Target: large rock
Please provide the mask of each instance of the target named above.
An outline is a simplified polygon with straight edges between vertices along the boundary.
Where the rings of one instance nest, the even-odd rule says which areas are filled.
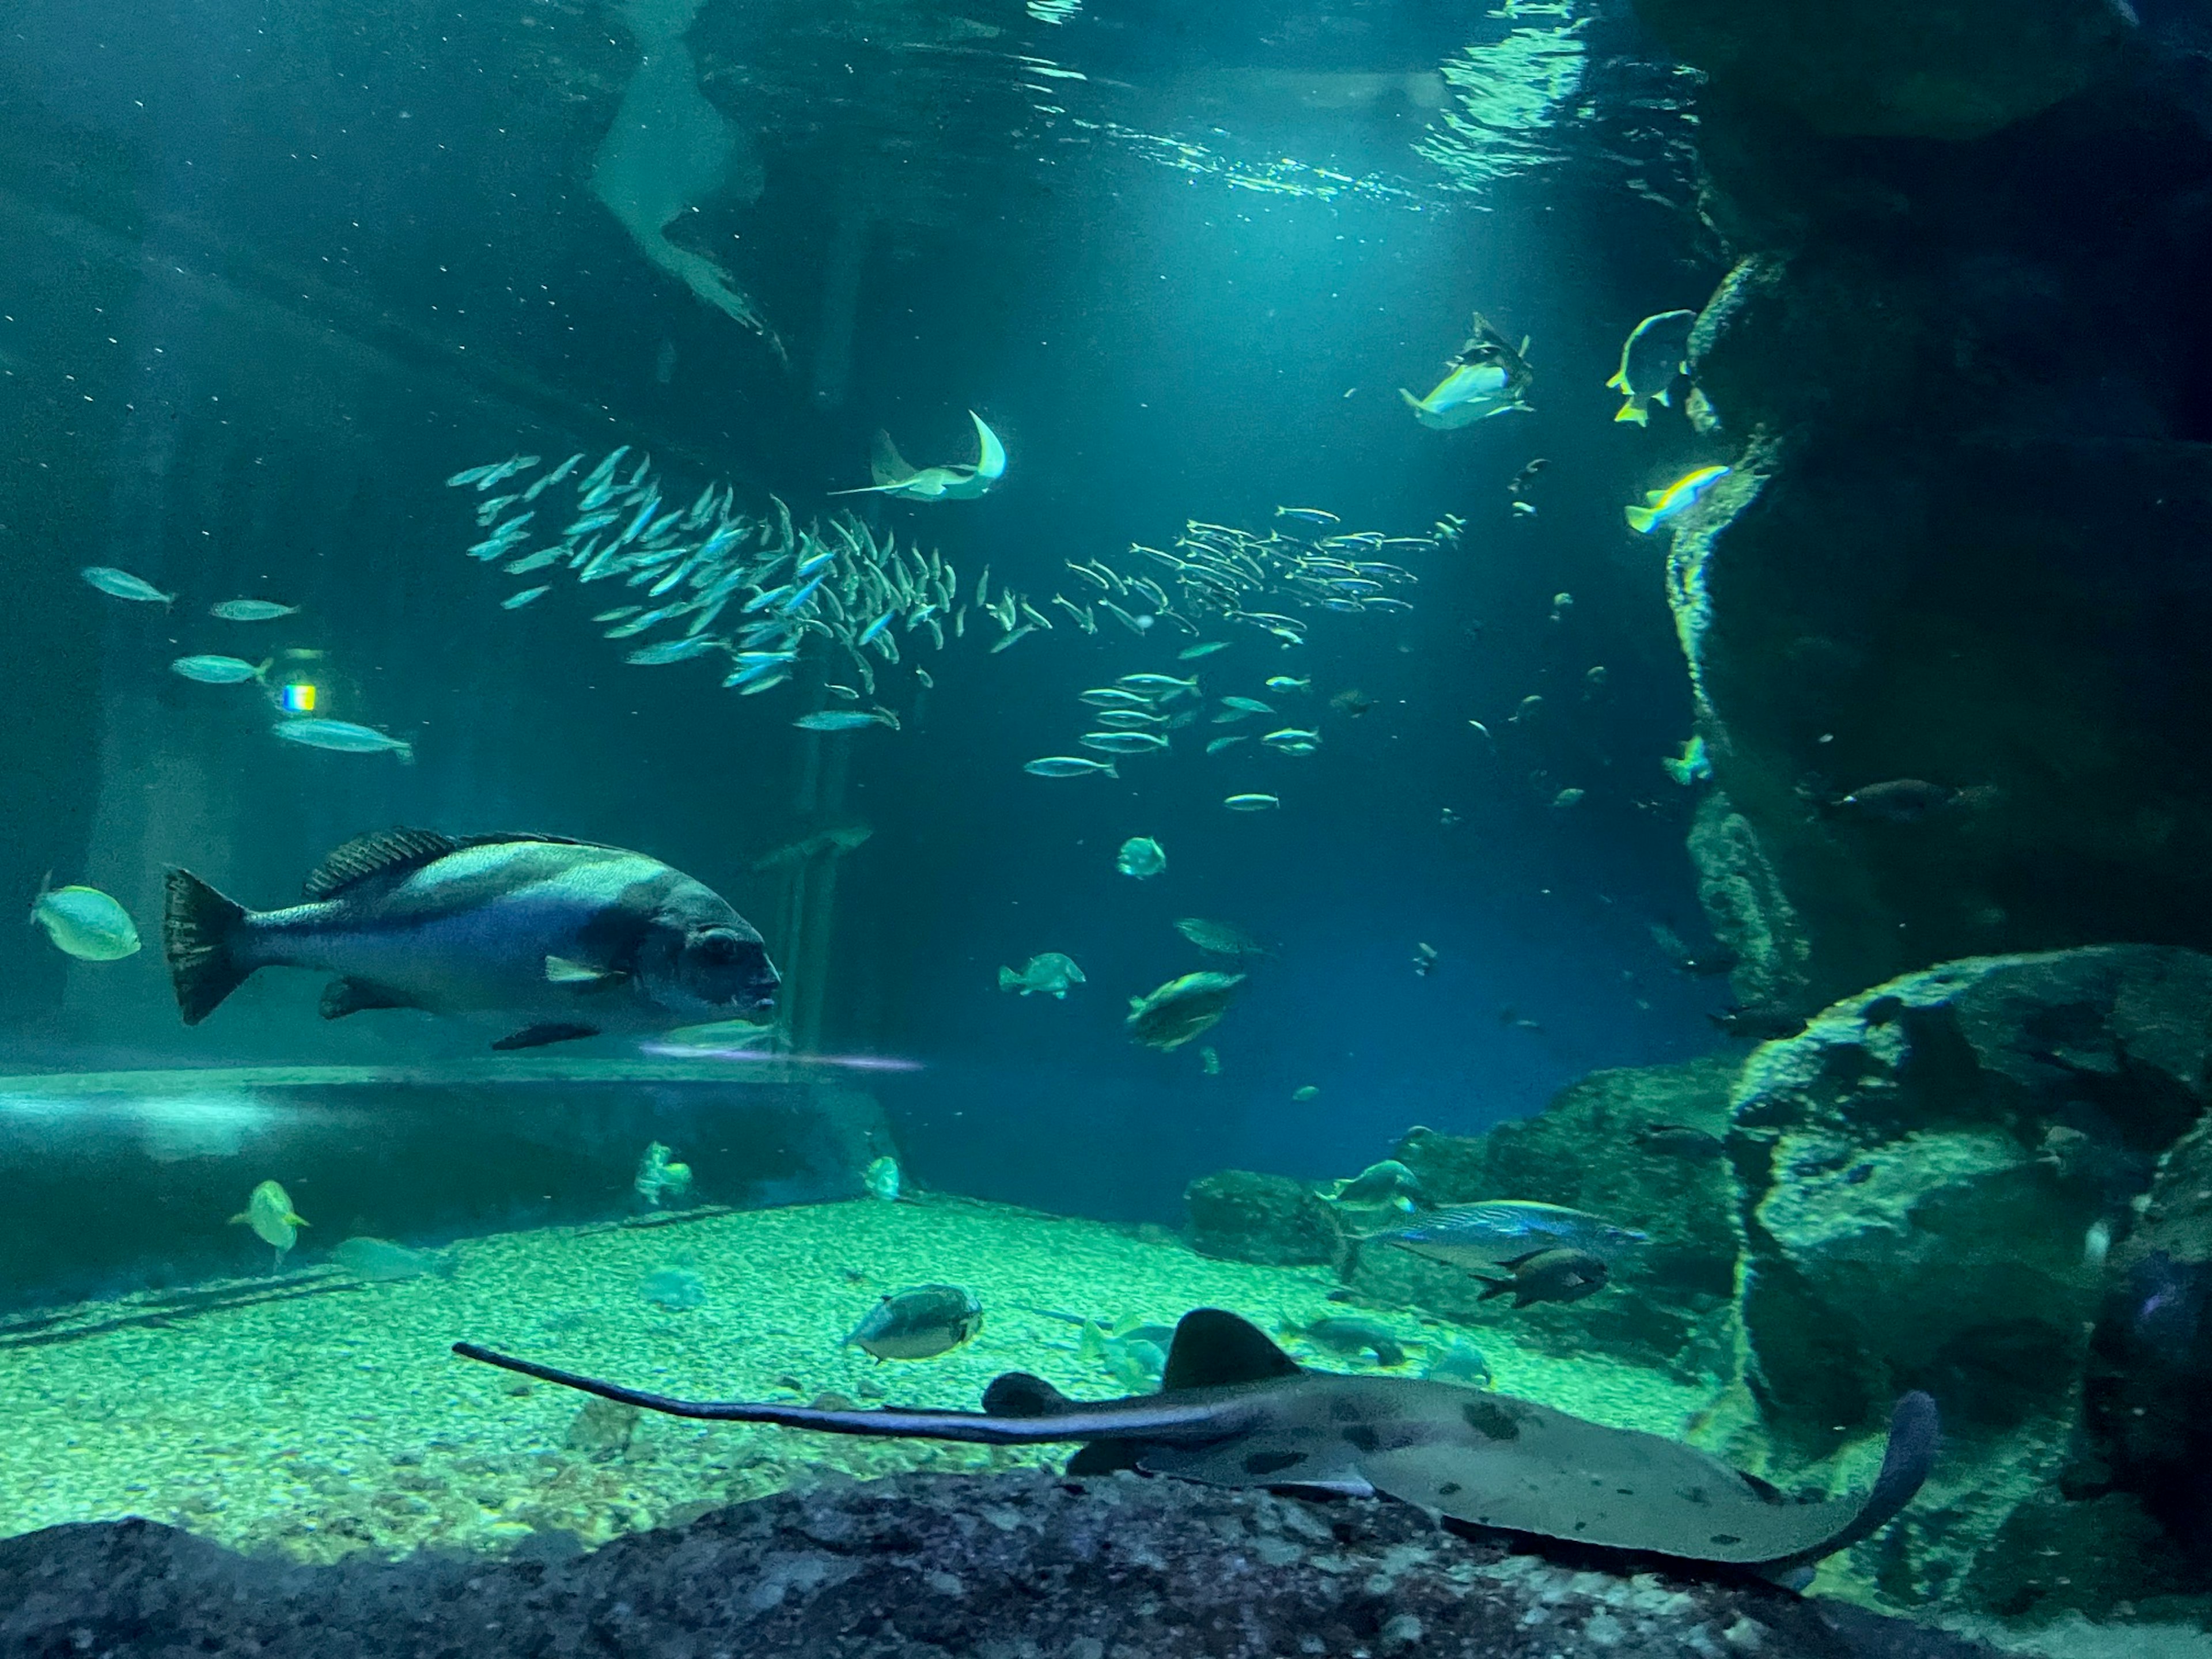
[[[2127,1234],[2161,1152],[2203,1115],[2212,1046],[2212,959],[2185,950],[2118,946],[1958,962],[1894,980],[1825,1011],[1798,1036],[1754,1051],[1740,1075],[1729,1143],[1743,1242],[1739,1301],[1745,1386],[1757,1407],[1765,1474],[1783,1483],[1911,1387],[1930,1390],[1944,1411],[1947,1455],[1913,1516],[1861,1556],[1876,1563],[1881,1593],[1905,1603],[1928,1598],[2009,1614],[2073,1608],[2102,1615],[2162,1596],[2206,1595],[2212,1581],[2160,1514],[2202,1513],[2205,1352],[2144,1352],[2129,1262],[2153,1258],[2152,1246]],[[2104,1382],[2106,1462],[2078,1453],[2083,1374],[2100,1307],[2111,1374]]]
[[[1565,1565],[1448,1533],[1413,1508],[1366,1498],[1322,1504],[1125,1475],[1077,1483],[1034,1473],[982,1478],[916,1476],[781,1496],[712,1513],[682,1528],[626,1536],[587,1556],[541,1546],[504,1561],[441,1555],[311,1568],[234,1555],[175,1530],[140,1521],[64,1527],[0,1542],[0,1656],[252,1654],[265,1659],[419,1659],[600,1653],[653,1659],[744,1653],[750,1659],[1153,1659],[1154,1655],[1268,1659],[1299,1655],[1484,1656],[1484,1659],[1995,1659],[1982,1645],[1747,1581],[1723,1584],[1588,1563]]]
[[[2166,1153],[2134,1231],[2115,1254],[2094,1336],[2082,1399],[2086,1456],[2070,1483],[2092,1496],[2106,1485],[2136,1496],[2206,1567],[2212,1567],[2212,1119],[2208,1119]]]
[[[2135,22],[2119,0],[1962,0],[1932,5],[1923,0],[1826,0],[1808,4],[1775,3],[1775,0],[1637,0],[1638,15],[1674,50],[1729,88],[1780,106],[1825,133],[1961,139],[1984,136],[2075,94],[2112,70]]]
[[[1334,1261],[1340,1248],[1337,1229],[1328,1208],[1310,1189],[1288,1176],[1232,1169],[1200,1177],[1186,1188],[1189,1243],[1200,1255],[1273,1266],[1309,1265]]]
[[[1883,1410],[1906,1387],[1935,1392],[1954,1428],[2002,1431],[2065,1413],[2105,1285],[2101,1240],[2124,1224],[2159,1154],[2203,1112],[2212,1036],[2212,960],[2185,950],[2118,946],[1960,962],[1893,981],[1828,1009],[1796,1038],[1765,1045],[1747,1061],[1737,1085],[1729,1141],[1744,1243],[1741,1310],[1753,1382],[1771,1423],[1818,1446]]]

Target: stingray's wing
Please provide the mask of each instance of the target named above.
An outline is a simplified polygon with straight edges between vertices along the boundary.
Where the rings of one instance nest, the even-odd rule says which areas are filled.
[[[896,486],[914,477],[917,470],[903,459],[886,430],[878,430],[872,442],[871,471],[873,482],[878,487]]]
[[[1748,1567],[1782,1567],[1817,1560],[1872,1534],[1894,1516],[1916,1493],[1932,1467],[1938,1434],[1935,1407],[1925,1394],[1909,1394],[1898,1403],[1882,1473],[1868,1495],[1802,1504],[1694,1449],[1661,1437],[1609,1428],[1509,1396],[1462,1393],[1455,1409],[1462,1422],[1449,1437],[1382,1449],[1360,1459],[1358,1466],[1377,1491],[1468,1522],[1600,1546]]]
[[[467,1344],[456,1343],[453,1351],[462,1357],[646,1410],[686,1418],[763,1423],[851,1436],[915,1438],[989,1444],[1028,1444],[1120,1438],[1217,1438],[1239,1431],[1236,1403],[1158,1404],[1151,1398],[1091,1407],[1073,1401],[1048,1414],[1000,1415],[916,1408],[835,1410],[767,1402],[686,1401],[628,1388]]]

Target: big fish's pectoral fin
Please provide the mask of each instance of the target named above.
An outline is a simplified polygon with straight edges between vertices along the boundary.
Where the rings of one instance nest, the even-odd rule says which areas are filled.
[[[547,955],[544,963],[544,976],[549,983],[580,987],[614,984],[629,977],[624,970],[599,968],[557,955]]]
[[[532,1025],[495,1041],[491,1046],[496,1051],[509,1051],[543,1046],[560,1042],[586,1038],[600,1035],[598,1028],[574,1023],[549,1022]]]
[[[338,1019],[364,1010],[406,1007],[413,1006],[399,994],[365,981],[341,976],[328,982],[322,994],[319,1011],[325,1020]]]

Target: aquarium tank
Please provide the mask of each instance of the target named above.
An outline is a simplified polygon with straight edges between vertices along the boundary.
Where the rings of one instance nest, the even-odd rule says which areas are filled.
[[[2212,13],[2201,0],[75,0],[8,6],[0,66],[0,884],[26,918],[0,949],[0,1654],[605,1652],[1067,1658],[2212,1654]]]

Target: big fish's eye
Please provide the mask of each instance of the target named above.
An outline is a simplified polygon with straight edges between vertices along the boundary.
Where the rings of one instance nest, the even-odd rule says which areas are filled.
[[[725,965],[735,963],[744,952],[744,943],[733,933],[724,930],[709,931],[700,937],[694,947],[702,959],[710,964]]]

